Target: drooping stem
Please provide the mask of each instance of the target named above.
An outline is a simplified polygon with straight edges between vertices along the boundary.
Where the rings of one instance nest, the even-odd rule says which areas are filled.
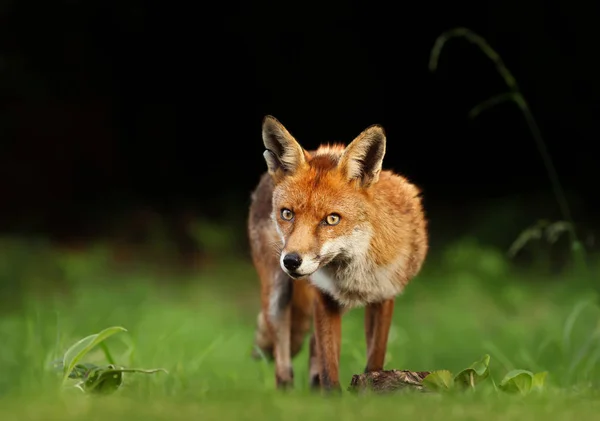
[[[508,92],[491,98],[473,108],[469,114],[469,118],[475,118],[479,113],[504,101],[514,101],[522,112],[544,164],[557,201],[563,217],[570,225],[569,233],[574,253],[580,257],[583,249],[576,233],[571,211],[568,202],[546,144],[543,139],[541,132],[528,104],[521,91],[515,78],[506,66],[498,53],[489,45],[485,39],[467,28],[460,27],[442,33],[436,40],[430,55],[429,70],[434,73],[437,69],[440,55],[445,43],[452,38],[463,37],[475,45],[492,61],[508,88]]]

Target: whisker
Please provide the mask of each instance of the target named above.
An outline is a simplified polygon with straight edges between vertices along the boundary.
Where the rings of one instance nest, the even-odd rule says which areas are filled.
[[[283,247],[280,241],[271,241],[273,242],[269,242],[268,245],[275,253],[280,254],[283,248]]]

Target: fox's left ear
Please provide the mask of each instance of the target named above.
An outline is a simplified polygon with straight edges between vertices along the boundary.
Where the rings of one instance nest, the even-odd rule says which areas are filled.
[[[348,180],[358,180],[361,186],[366,188],[378,181],[382,167],[382,163],[386,149],[386,135],[383,127],[376,125],[372,125],[366,129],[351,142],[346,148],[340,160],[339,166],[346,174]]]

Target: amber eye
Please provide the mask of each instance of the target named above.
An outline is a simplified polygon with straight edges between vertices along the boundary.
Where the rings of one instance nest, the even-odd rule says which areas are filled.
[[[281,210],[281,216],[283,220],[289,221],[293,219],[294,215],[294,213],[290,210],[285,208]]]
[[[333,213],[333,214],[328,215],[325,220],[328,225],[336,225],[338,224],[340,220],[340,216],[337,214]]]

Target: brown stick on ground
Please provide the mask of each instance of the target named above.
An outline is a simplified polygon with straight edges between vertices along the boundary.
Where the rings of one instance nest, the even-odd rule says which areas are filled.
[[[373,371],[358,375],[353,376],[348,391],[363,393],[369,391],[381,393],[384,392],[390,392],[404,389],[423,390],[422,381],[430,372],[416,372],[405,370],[384,370],[380,371]]]

